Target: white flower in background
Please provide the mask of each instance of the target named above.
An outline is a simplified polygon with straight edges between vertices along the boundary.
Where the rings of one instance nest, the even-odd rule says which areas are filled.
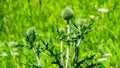
[[[12,56],[16,56],[19,55],[18,50],[17,48],[11,48],[10,52]]]
[[[112,54],[108,53],[106,54],[105,54],[102,56],[109,57],[107,56],[112,56]]]
[[[11,41],[7,43],[10,45],[15,45],[17,43],[13,41]]]
[[[102,58],[98,59],[98,62],[106,61],[108,59],[106,58]]]
[[[17,43],[13,41],[9,41],[11,42],[8,42],[8,46],[11,47],[17,44]]]
[[[101,12],[106,12],[107,14],[108,10],[109,9],[104,8],[100,8],[96,11]]]
[[[17,52],[12,52],[11,54],[12,56],[16,56],[20,54]]]
[[[2,52],[2,54],[0,56],[4,56],[2,57],[8,56],[6,52]]]
[[[18,50],[18,49],[13,46],[17,45],[17,43],[13,41],[9,41],[11,42],[8,42],[8,47],[9,45],[11,55],[14,56],[19,55]]]
[[[92,19],[94,19],[96,17],[93,15],[88,16]]]

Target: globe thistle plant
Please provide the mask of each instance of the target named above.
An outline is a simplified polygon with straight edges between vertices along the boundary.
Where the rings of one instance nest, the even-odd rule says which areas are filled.
[[[26,41],[30,43],[33,43],[34,42],[36,38],[36,34],[34,33],[36,33],[34,28],[32,27],[28,29],[26,33]]]
[[[68,20],[70,20],[74,15],[74,13],[72,9],[68,7],[67,7],[62,11],[62,15],[63,19]]]
[[[67,33],[68,35],[67,40],[70,40],[70,35],[69,37],[70,33],[70,21],[68,20],[72,19],[72,18],[74,14],[72,9],[68,7],[67,7],[62,11],[62,14],[63,20],[64,18],[67,22]],[[68,42],[67,50],[66,59],[67,57],[66,62],[66,68],[69,68],[69,62],[70,50],[70,43]]]
[[[34,44],[33,44],[36,38],[36,32],[34,28],[32,27],[28,29],[26,33],[26,40],[30,45],[30,46],[34,53],[35,54],[38,65],[38,67],[42,68],[41,67],[41,64],[39,59],[39,55],[37,51],[34,46]]]

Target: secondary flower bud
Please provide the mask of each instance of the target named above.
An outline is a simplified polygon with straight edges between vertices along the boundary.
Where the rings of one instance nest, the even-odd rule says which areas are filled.
[[[26,33],[26,41],[31,42],[29,43],[34,42],[35,38],[36,40],[35,29],[33,28],[29,28]]]
[[[84,28],[88,26],[87,21],[86,19],[78,18],[76,22],[76,25],[80,28]]]
[[[62,16],[65,20],[69,20],[73,17],[74,13],[72,9],[68,7],[66,7],[62,12]]]

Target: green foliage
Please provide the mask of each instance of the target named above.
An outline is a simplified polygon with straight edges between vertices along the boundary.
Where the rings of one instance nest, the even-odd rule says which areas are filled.
[[[75,45],[76,38],[82,38],[82,40],[79,52],[78,61],[79,62],[83,60],[85,61],[85,63],[81,63],[80,65],[85,67],[86,63],[90,66],[94,66],[96,64],[97,60],[93,61],[89,60],[85,60],[89,55],[96,54],[97,57],[93,59],[96,59],[103,58],[103,57],[108,59],[106,61],[102,61],[100,66],[98,62],[98,68],[109,68],[111,67],[116,68],[120,68],[119,62],[120,64],[120,53],[119,55],[120,49],[119,50],[120,41],[120,37],[119,39],[120,33],[119,23],[120,21],[120,12],[119,14],[120,5],[119,0],[105,0],[107,1],[101,0],[97,0],[99,1],[93,0],[89,0],[85,1],[83,0],[70,0],[72,1],[64,0],[13,0],[0,0],[0,52],[0,68],[32,68],[37,67],[36,57],[31,48],[24,38],[25,33],[27,29],[31,27],[35,27],[36,31],[36,39],[34,43],[36,51],[37,52],[41,53],[39,54],[41,62],[43,68],[58,68],[59,64],[56,58],[48,51],[53,48],[53,53],[56,54],[57,52],[57,58],[59,58],[61,53],[59,53],[59,42],[62,38],[63,44],[63,59],[67,59],[65,57],[66,52],[65,47],[66,49],[66,39],[68,35],[66,33],[66,23],[67,22],[62,19],[61,14],[62,10],[67,6],[74,10],[74,15],[71,25],[72,30],[70,36],[72,37],[70,40],[72,44],[70,45]],[[45,45],[51,41],[47,40],[55,37],[56,41],[55,40],[53,44],[48,44],[53,47],[52,48],[48,46],[48,50],[47,50]],[[77,24],[77,22],[81,22],[81,20],[87,24],[85,25]],[[113,56],[104,57],[103,55],[107,53],[109,53]],[[92,29],[85,31],[86,27],[87,26],[91,26],[89,27],[90,29],[92,24]],[[56,27],[55,23],[57,23],[57,26],[60,33],[56,32]],[[72,52],[74,48],[75,47],[71,46],[71,50],[72,50],[70,54],[73,55],[74,53]],[[100,10],[102,8],[106,9],[105,12]],[[72,61],[74,60],[70,60],[70,64],[73,65]],[[80,36],[84,33],[86,33],[82,37]],[[88,22],[86,22],[82,20],[86,20]],[[73,36],[75,32],[76,36]],[[41,40],[40,42],[40,39],[44,39],[43,41]],[[44,40],[45,44],[42,44]],[[74,56],[70,56],[71,59]],[[51,64],[51,63],[55,63],[56,64]],[[80,31],[83,30],[82,32]],[[38,44],[39,41],[39,46]]]

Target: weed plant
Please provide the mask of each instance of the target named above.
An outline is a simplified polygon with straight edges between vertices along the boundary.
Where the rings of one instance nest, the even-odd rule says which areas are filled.
[[[36,38],[36,32],[34,28],[29,28],[26,33],[26,41],[28,42],[31,49],[35,55],[36,57],[37,66],[35,67],[40,68],[42,68],[42,65],[40,61],[40,53],[45,52],[43,51],[47,51],[51,54],[49,55],[55,59],[55,61],[52,61],[51,64],[56,64],[60,67],[58,68],[72,68],[70,67],[77,68],[84,68],[84,67],[88,68],[97,67],[99,65],[97,61],[96,62],[94,61],[95,62],[91,61],[94,60],[95,54],[90,56],[91,57],[86,56],[88,57],[80,61],[78,60],[78,56],[83,54],[80,54],[79,52],[81,45],[82,47],[81,43],[83,39],[84,39],[86,34],[88,34],[91,30],[92,24],[93,26],[94,20],[92,19],[91,18],[89,22],[85,19],[79,18],[75,23],[72,19],[74,15],[74,13],[72,9],[68,7],[67,6],[64,10],[63,8],[62,14],[62,18],[66,21],[67,27],[67,32],[61,31],[59,29],[57,25],[56,23],[56,25],[57,31],[56,29],[57,35],[54,37],[49,39],[49,41],[47,42],[41,38],[39,38],[40,43],[42,43],[42,45],[36,44],[35,46],[34,42]],[[60,43],[59,47],[61,48],[55,52],[55,50],[54,52],[55,46],[51,46],[55,44],[53,43],[58,40],[59,38]],[[66,57],[65,58],[62,56],[65,56],[63,53],[63,42],[66,43]],[[72,49],[69,47],[73,47],[74,49],[70,50]],[[39,48],[42,46],[44,46],[43,48]],[[73,56],[71,53],[69,52],[73,52]],[[72,59],[72,62],[70,62],[70,59]],[[72,57],[72,58],[70,57],[71,55]],[[34,63],[33,65],[35,66]],[[89,61],[91,62],[88,62]]]

